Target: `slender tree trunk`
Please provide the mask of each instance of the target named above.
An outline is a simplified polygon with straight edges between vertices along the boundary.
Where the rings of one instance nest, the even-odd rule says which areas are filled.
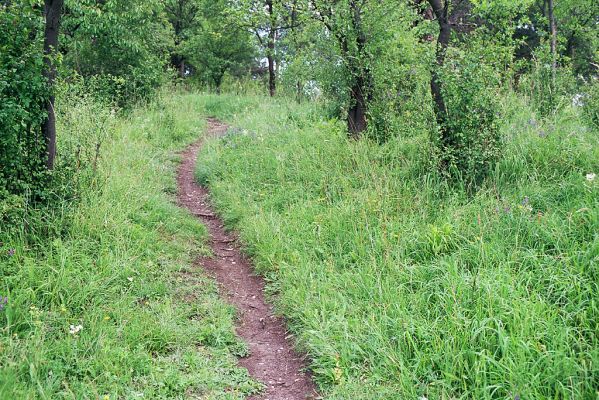
[[[179,73],[181,79],[185,78],[185,61],[181,56],[179,66]]]
[[[267,54],[269,77],[269,93],[271,97],[274,97],[276,93],[276,79],[275,56],[276,31],[275,22],[276,24],[274,13],[272,0],[267,0],[266,3],[270,19],[270,28],[268,37],[267,48]]]
[[[46,164],[48,169],[53,169],[56,155],[56,121],[54,107],[55,97],[53,91],[53,87],[56,77],[56,67],[54,62],[54,58],[57,52],[60,20],[63,0],[45,0],[44,14],[45,18],[44,45],[44,61],[45,65],[43,74],[47,81],[50,91],[50,95],[46,103],[47,116],[42,124],[42,131],[45,141],[46,149]]]
[[[351,103],[347,118],[349,135],[357,139],[362,132],[367,129],[367,118],[368,104],[371,100],[373,83],[372,73],[368,65],[360,65],[365,61],[363,60],[349,62],[353,65],[352,72],[355,76],[355,82],[352,86],[350,93]],[[360,7],[352,0],[350,6],[353,12],[352,24],[357,35],[356,40],[358,55],[365,55],[366,39],[362,24]],[[347,45],[345,49],[347,53]]]
[[[358,78],[351,89],[352,104],[348,112],[348,116],[347,120],[348,124],[348,130],[351,137],[358,138],[363,131],[367,129],[367,122],[366,118],[367,106],[366,98],[363,92],[363,79]]]
[[[442,91],[442,85],[439,74],[439,69],[443,67],[448,46],[451,34],[451,27],[448,20],[448,14],[449,0],[445,0],[445,4],[440,0],[428,0],[439,25],[439,35],[437,40],[436,55],[436,65],[432,71],[431,84],[430,82],[431,93],[434,103],[434,109],[437,122],[441,135],[441,140],[444,146],[452,146],[452,141],[451,136],[447,130],[447,112]]]
[[[554,0],[548,0],[548,15],[550,32],[551,36],[550,47],[552,59],[552,80],[554,84],[555,82],[557,67],[557,26],[554,14]]]

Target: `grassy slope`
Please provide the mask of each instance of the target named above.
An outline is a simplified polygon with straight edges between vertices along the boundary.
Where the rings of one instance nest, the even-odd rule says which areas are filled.
[[[206,111],[242,128],[209,145],[200,157],[196,177],[210,184],[217,207],[240,232],[260,271],[268,278],[281,312],[289,317],[292,329],[312,357],[316,377],[331,399],[502,398],[543,399],[549,398],[596,399],[599,382],[598,320],[599,316],[599,181],[589,182],[584,175],[599,171],[599,135],[579,125],[574,111],[568,110],[555,119],[537,123],[521,100],[506,99],[505,156],[483,189],[473,197],[445,189],[428,167],[425,135],[419,134],[380,146],[364,141],[347,141],[339,124],[318,121],[317,106],[274,103],[264,98],[200,97]]]
[[[206,234],[205,227],[172,203],[175,190],[175,152],[200,135],[203,123],[190,96],[169,95],[152,106],[137,110],[127,117],[117,118],[92,102],[83,100],[64,104],[60,114],[61,143],[76,142],[84,145],[82,152],[89,151],[94,138],[105,130],[109,133],[102,146],[97,176],[84,183],[82,200],[70,208],[66,202],[49,210],[26,213],[26,217],[0,227],[0,294],[9,297],[7,309],[0,313],[0,399],[78,399],[189,398],[216,399],[238,399],[258,388],[237,365],[235,356],[246,351],[233,332],[233,310],[219,299],[214,283],[191,267],[192,257],[207,250],[202,241]],[[82,325],[80,333],[70,334],[70,325]],[[17,249],[14,257],[7,254],[10,248]]]

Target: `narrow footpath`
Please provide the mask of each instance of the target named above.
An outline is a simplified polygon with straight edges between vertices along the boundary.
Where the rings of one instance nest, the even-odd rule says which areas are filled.
[[[271,306],[264,301],[264,281],[254,274],[250,260],[242,254],[235,234],[225,231],[223,222],[216,214],[210,204],[208,190],[196,184],[194,177],[196,159],[204,141],[200,140],[189,147],[182,154],[183,160],[178,172],[178,200],[180,205],[190,210],[207,228],[210,236],[209,241],[213,256],[197,260],[198,264],[217,280],[222,294],[237,310],[238,315],[237,334],[248,344],[250,355],[239,360],[240,365],[246,368],[252,377],[264,384],[266,388],[260,395],[252,396],[249,400],[309,400],[319,398],[309,374],[303,372],[305,368],[304,358],[295,352],[282,319],[275,316]],[[206,137],[224,135],[228,127],[216,119],[209,119]]]

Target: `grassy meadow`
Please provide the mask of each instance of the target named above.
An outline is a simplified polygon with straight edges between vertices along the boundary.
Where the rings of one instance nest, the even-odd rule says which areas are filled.
[[[222,139],[212,139],[199,157],[196,178],[211,187],[214,201],[230,226],[240,231],[245,246],[268,283],[268,289],[280,313],[286,316],[301,348],[309,354],[316,379],[326,399],[598,399],[599,393],[599,180],[590,175],[599,171],[599,134],[581,123],[577,109],[569,107],[547,118],[536,117],[524,99],[507,95],[502,105],[503,157],[476,194],[443,182],[430,160],[430,147],[426,132],[407,133],[380,146],[368,140],[347,140],[343,123],[322,119],[318,103],[302,104],[256,97],[202,96],[197,102],[207,114],[222,118],[234,126]]]
[[[7,299],[0,314],[0,399],[240,399],[260,388],[236,362],[236,356],[244,354],[247,348],[233,334],[234,311],[218,297],[215,284],[192,265],[193,258],[207,252],[205,227],[174,204],[177,151],[200,136],[205,125],[192,96],[166,93],[153,103],[123,114],[116,114],[88,97],[73,97],[66,94],[58,103],[60,171],[65,171],[65,178],[47,207],[40,209],[19,197],[12,203],[3,203],[0,234],[0,295]]]

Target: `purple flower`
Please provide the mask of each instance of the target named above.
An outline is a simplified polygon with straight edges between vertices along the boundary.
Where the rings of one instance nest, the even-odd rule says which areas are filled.
[[[526,195],[522,201],[522,205],[525,206],[529,204],[529,197],[527,196]]]
[[[8,301],[8,297],[4,297],[0,296],[0,312],[4,310],[6,305],[7,305]]]
[[[542,138],[544,138],[548,135],[547,134],[544,130],[540,130],[542,131],[539,131],[538,136]]]
[[[514,400],[520,400],[520,396],[521,395],[517,394],[514,396]]]
[[[528,122],[529,125],[535,127],[537,126],[537,121],[534,119],[530,119]]]
[[[7,253],[9,257],[10,256],[11,257],[15,255],[16,251],[14,248],[10,248],[12,249],[9,249]]]

